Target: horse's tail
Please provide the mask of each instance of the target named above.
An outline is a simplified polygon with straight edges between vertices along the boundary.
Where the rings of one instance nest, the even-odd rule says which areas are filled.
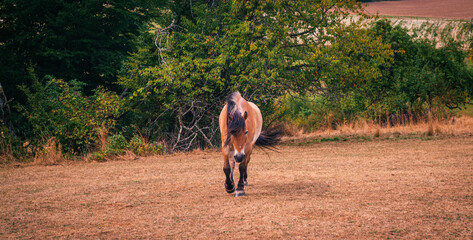
[[[265,148],[272,150],[275,150],[275,145],[279,143],[284,133],[283,128],[280,126],[276,126],[263,131],[257,139],[255,143],[255,145],[260,147]]]

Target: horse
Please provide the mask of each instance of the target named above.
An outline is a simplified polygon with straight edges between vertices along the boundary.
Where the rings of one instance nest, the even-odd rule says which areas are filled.
[[[245,100],[238,91],[230,94],[226,99],[226,103],[219,116],[219,123],[222,145],[222,152],[224,163],[223,170],[226,176],[225,185],[225,189],[227,193],[231,193],[235,192],[235,186],[233,176],[233,171],[235,166],[235,162],[239,163],[239,168],[240,176],[236,190],[235,197],[245,196],[244,186],[248,185],[247,178],[247,168],[250,161],[253,148],[255,145],[260,147],[274,150],[274,146],[280,141],[283,132],[277,127],[271,128],[262,132],[263,119],[259,108],[253,103]]]

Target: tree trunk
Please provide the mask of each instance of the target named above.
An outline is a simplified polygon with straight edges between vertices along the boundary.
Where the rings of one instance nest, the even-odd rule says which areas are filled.
[[[13,99],[9,100],[8,100],[5,94],[2,86],[0,82],[0,122],[6,126],[12,136],[16,136],[14,132],[13,127],[11,120],[11,112],[8,103]]]

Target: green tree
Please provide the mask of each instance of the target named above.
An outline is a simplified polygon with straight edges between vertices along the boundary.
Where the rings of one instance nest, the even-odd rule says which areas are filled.
[[[387,20],[376,21],[368,28],[359,28],[354,25],[340,28],[336,32],[335,39],[325,46],[319,48],[314,58],[305,61],[308,65],[319,66],[314,75],[312,71],[301,71],[301,74],[312,74],[314,81],[299,81],[307,84],[305,88],[311,90],[309,96],[302,96],[296,93],[281,98],[280,107],[276,114],[286,120],[299,126],[310,129],[356,121],[358,117],[375,120],[380,117],[382,122],[396,114],[411,114],[410,119],[416,121],[425,120],[428,108],[434,108],[440,118],[449,114],[448,108],[456,108],[471,102],[471,95],[473,87],[473,69],[466,59],[467,54],[462,47],[463,42],[450,39],[441,39],[445,45],[438,48],[436,42],[420,38],[416,35],[410,35],[407,29],[400,26],[394,26]]]
[[[336,41],[337,31],[341,33],[343,28],[350,30],[346,23],[350,12],[357,12],[361,6],[354,1],[280,1],[177,1],[170,6],[171,12],[157,23],[160,27],[156,29],[155,46],[143,44],[139,50],[130,58],[122,72],[119,82],[129,90],[130,98],[136,102],[135,114],[141,107],[154,110],[150,121],[156,126],[149,125],[147,131],[165,130],[172,145],[170,149],[189,149],[193,143],[217,145],[217,117],[225,98],[231,91],[238,90],[248,99],[259,104],[264,112],[268,113],[272,102],[287,90],[308,91],[307,86],[312,84],[321,72],[317,70],[325,67],[322,62],[330,62],[330,56],[317,54],[330,43]],[[317,87],[325,87],[320,80]],[[164,136],[157,134],[150,134],[150,136]],[[314,56],[318,56],[318,61],[314,60]]]
[[[143,0],[121,1],[89,0],[82,1],[36,0],[3,0],[0,4],[0,71],[2,77],[2,84],[8,96],[13,96],[19,100],[20,94],[16,86],[23,84],[32,85],[27,69],[31,67],[40,78],[49,74],[68,81],[75,79],[86,83],[88,92],[99,85],[110,86],[116,79],[116,74],[128,52],[134,50],[133,36],[139,33],[140,26],[151,17],[155,16],[155,11],[149,11],[158,5],[162,5],[163,1],[149,1]]]
[[[396,105],[394,109],[401,109],[406,107],[406,103],[412,106],[427,103],[430,107],[433,101],[450,108],[456,108],[468,102],[471,97],[473,86],[473,69],[465,62],[468,52],[464,51],[461,46],[461,42],[447,41],[445,46],[438,48],[436,46],[436,42],[424,39],[416,39],[408,34],[408,30],[399,26],[392,26],[388,20],[374,22],[372,29],[374,35],[382,38],[384,42],[390,44],[394,52],[394,61],[385,77],[390,80],[390,96],[398,96],[395,98],[391,98],[391,105]]]

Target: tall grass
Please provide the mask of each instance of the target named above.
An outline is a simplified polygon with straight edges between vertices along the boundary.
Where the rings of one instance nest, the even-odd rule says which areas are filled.
[[[18,162],[27,161],[31,156],[31,152],[28,148],[28,142],[24,143],[17,137],[12,136],[8,131],[9,130],[0,123],[0,164],[6,164],[14,162]]]
[[[12,144],[6,141],[0,141],[0,164],[3,164],[8,163],[14,160],[15,158],[13,154],[14,153],[13,146]]]
[[[35,154],[33,162],[33,164],[40,165],[53,165],[57,164],[63,160],[64,158],[62,152],[61,144],[57,142],[55,138],[53,137],[49,139],[43,144],[43,148],[39,152]]]
[[[461,135],[473,133],[473,116],[469,116],[467,111],[453,111],[439,104],[433,105],[431,108],[426,105],[412,107],[411,105],[407,104],[405,109],[401,109],[396,111],[391,111],[379,109],[375,115],[371,110],[360,111],[354,110],[356,106],[341,103],[338,107],[320,100],[316,97],[287,96],[279,101],[280,107],[276,114],[284,123],[286,131],[286,135],[290,137],[344,135],[356,135],[376,137],[386,137],[413,134],[419,134],[427,136],[444,135]],[[351,109],[347,109],[347,106],[351,106]]]
[[[286,136],[286,139],[299,138],[325,137],[342,136],[359,136],[373,138],[395,138],[415,135],[416,136],[470,136],[473,132],[473,117],[465,116],[453,117],[449,119],[439,119],[433,116],[431,122],[407,122],[400,124],[396,124],[389,127],[381,125],[371,120],[361,119],[353,122],[337,125],[336,129],[320,129],[310,132],[297,131],[297,128],[291,128],[292,135]]]

